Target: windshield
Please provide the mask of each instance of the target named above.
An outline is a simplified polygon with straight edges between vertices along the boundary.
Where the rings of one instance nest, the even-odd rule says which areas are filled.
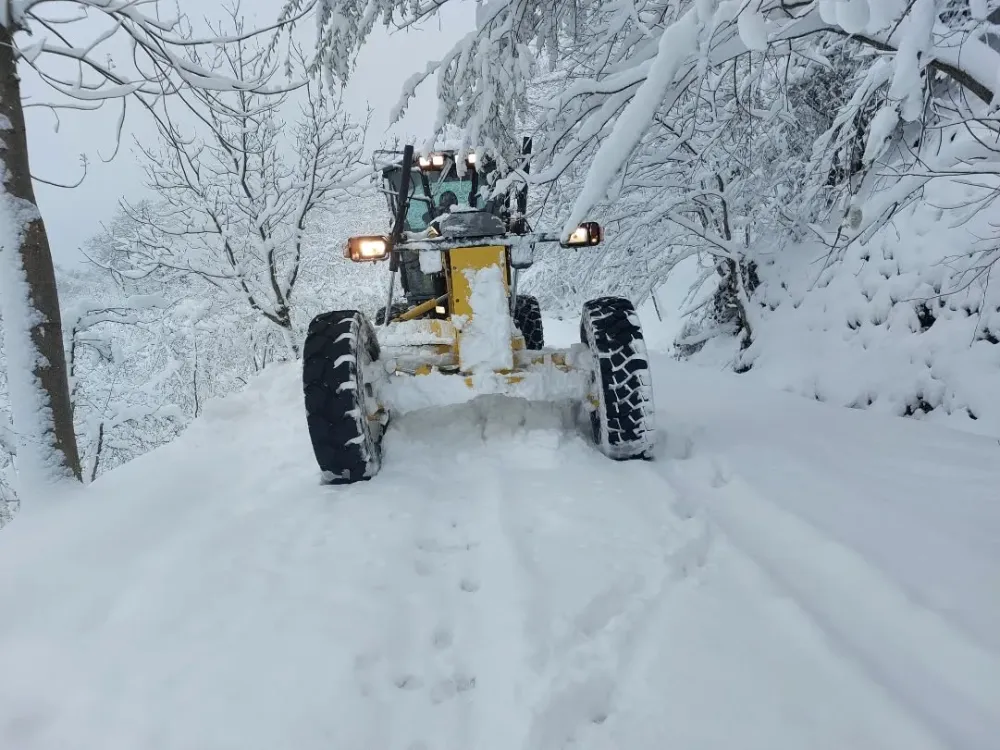
[[[434,219],[450,210],[452,205],[469,206],[473,188],[477,181],[473,179],[473,173],[470,168],[462,178],[458,177],[454,163],[449,162],[445,169],[438,171],[424,171],[413,169],[411,178],[410,199],[405,222],[405,230],[418,232],[426,229]],[[397,167],[384,171],[386,188],[397,194],[403,170]],[[493,200],[487,209],[494,212]],[[396,199],[390,198],[390,205],[394,206]]]
[[[454,174],[449,175],[445,172],[440,173],[425,173],[430,194],[432,205],[427,202],[427,192],[421,180],[418,184],[409,205],[407,213],[407,228],[412,231],[421,231],[427,228],[433,219],[449,211],[453,205],[470,206],[470,196],[473,184],[470,173],[464,179],[460,179]],[[422,196],[426,200],[419,200]]]

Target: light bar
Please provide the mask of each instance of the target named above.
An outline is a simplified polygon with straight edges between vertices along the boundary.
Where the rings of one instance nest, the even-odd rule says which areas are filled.
[[[447,161],[448,155],[444,153],[431,153],[431,154],[419,157],[418,162],[420,169],[427,171],[438,171],[443,169]],[[474,157],[472,162],[467,161],[467,163],[474,163]]]

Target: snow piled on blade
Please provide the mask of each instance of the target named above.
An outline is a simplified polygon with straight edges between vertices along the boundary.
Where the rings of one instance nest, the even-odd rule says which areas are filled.
[[[498,265],[493,265],[477,270],[468,270],[464,272],[470,286],[470,302],[473,312],[471,318],[460,325],[460,365],[462,370],[476,374],[511,369],[513,365],[513,353],[511,343],[513,327],[502,267]]]
[[[587,374],[581,370],[563,371],[549,363],[529,366],[518,372],[517,382],[510,383],[505,376],[488,370],[473,374],[471,388],[465,381],[465,376],[435,372],[425,375],[392,377],[380,394],[392,412],[399,414],[436,407],[457,405],[470,402],[483,396],[503,395],[536,403],[579,403],[588,392]]]
[[[21,750],[226,750],[363,748],[512,750],[700,748],[938,750],[990,750],[1000,732],[1000,603],[994,593],[1000,567],[997,445],[993,440],[906,420],[812,403],[736,376],[652,357],[653,384],[666,433],[654,462],[612,462],[599,454],[569,408],[495,397],[394,418],[386,432],[383,470],[374,480],[345,487],[319,487],[305,423],[299,365],[272,365],[243,392],[213,403],[177,440],[99,478],[73,502],[16,518],[0,535],[0,747]],[[549,338],[576,339],[575,325],[551,325]]]

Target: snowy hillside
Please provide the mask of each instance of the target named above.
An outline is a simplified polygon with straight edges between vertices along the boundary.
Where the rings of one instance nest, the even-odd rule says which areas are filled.
[[[865,243],[850,245],[834,263],[829,249],[815,242],[798,243],[766,255],[767,261],[759,266],[760,284],[752,296],[761,313],[754,344],[741,353],[735,340],[715,341],[695,360],[726,362],[738,369],[751,368],[752,377],[810,398],[839,405],[940,421],[958,428],[1000,436],[1000,401],[996,398],[1000,372],[1000,287],[991,283],[990,265],[997,258],[991,244],[980,239],[989,234],[991,217],[986,211],[970,220],[944,216],[936,206],[975,204],[981,191],[941,181],[927,191],[927,203],[909,207]]]
[[[1000,504],[1000,448],[995,440],[910,421],[818,404],[662,356],[652,362],[663,439],[655,462],[618,464],[600,457],[562,409],[498,401],[405,416],[389,429],[383,472],[372,482],[341,488],[320,487],[304,424],[297,364],[272,365],[242,392],[211,403],[181,438],[99,478],[74,498],[26,508],[0,540],[0,613],[0,662],[0,747],[24,750],[383,748],[394,750],[607,748],[807,748],[988,750],[1000,734]],[[548,330],[553,344],[576,328],[568,321]]]

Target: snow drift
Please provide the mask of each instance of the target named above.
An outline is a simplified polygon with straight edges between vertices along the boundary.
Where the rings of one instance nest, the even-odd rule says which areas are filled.
[[[830,257],[827,247],[806,243],[769,254],[772,262],[759,266],[760,283],[753,300],[760,305],[762,323],[749,350],[738,354],[723,344],[698,355],[703,360],[724,358],[752,368],[751,373],[771,385],[834,404],[944,422],[954,427],[1000,436],[1000,401],[996,398],[1000,369],[1000,287],[990,283],[994,254],[980,237],[989,236],[989,215],[972,213],[983,190],[942,180],[926,187],[926,203],[908,207],[864,243],[851,244],[837,260]],[[941,207],[965,205],[967,210],[943,212]]]

